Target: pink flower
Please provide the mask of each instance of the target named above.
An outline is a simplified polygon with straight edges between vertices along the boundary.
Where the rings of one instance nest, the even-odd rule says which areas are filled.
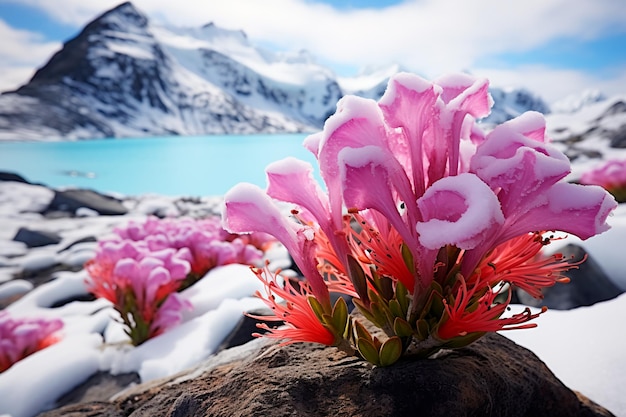
[[[190,271],[190,266],[187,260],[188,252],[185,248],[178,250],[170,248],[152,252],[140,243],[129,241],[115,242],[105,241],[99,243],[99,248],[94,259],[88,261],[85,266],[89,276],[88,289],[97,296],[105,298],[113,303],[115,309],[119,312],[133,343],[138,345],[179,323],[182,317],[180,312],[184,308],[191,308],[190,303],[168,299],[179,297],[175,294]]]
[[[212,268],[233,263],[258,264],[267,248],[275,241],[270,235],[257,233],[248,235],[240,235],[229,233],[221,227],[221,218],[215,217],[199,220],[187,218],[169,219],[148,218],[144,223],[130,222],[124,227],[115,229],[116,237],[99,242],[96,256],[85,265],[90,277],[88,284],[90,291],[99,297],[108,299],[119,312],[133,343],[137,345],[160,334],[180,322],[182,309],[191,308],[190,304],[179,297],[176,292],[188,287],[200,279]]]
[[[617,203],[601,188],[569,184],[563,181],[570,170],[568,158],[550,144],[545,135],[545,122],[541,114],[529,112],[484,134],[474,120],[487,115],[492,104],[486,80],[462,74],[443,77],[432,83],[404,72],[393,77],[380,102],[348,95],[339,101],[336,113],[327,120],[323,131],[307,138],[304,144],[317,158],[327,192],[313,180],[311,165],[291,157],[267,166],[268,191],[242,183],[225,195],[224,225],[228,230],[239,233],[262,232],[272,234],[285,245],[305,277],[311,292],[301,293],[287,290],[290,305],[305,305],[302,299],[315,297],[323,309],[317,318],[335,334],[343,334],[344,341],[333,341],[338,345],[383,346],[380,342],[358,330],[356,334],[344,334],[345,325],[333,315],[328,299],[330,289],[353,296],[363,315],[390,336],[416,338],[417,350],[433,353],[432,336],[443,346],[460,346],[489,331],[521,326],[538,315],[523,313],[500,319],[508,303],[496,304],[497,292],[509,284],[523,288],[539,298],[543,287],[566,281],[560,273],[574,266],[561,259],[537,260],[544,240],[536,238],[545,230],[561,230],[586,239],[607,229],[606,219]],[[309,322],[287,316],[283,318],[295,331],[305,332]],[[275,279],[259,277],[267,283],[274,282],[271,293],[275,293]]]
[[[257,264],[261,260],[264,250],[271,244],[272,240],[269,235],[259,233],[243,236],[229,233],[221,227],[221,221],[218,216],[198,220],[189,218],[161,219],[150,217],[143,223],[131,222],[123,228],[115,229],[116,234],[123,240],[139,242],[144,242],[150,250],[155,251],[168,248],[179,249],[185,248],[190,252],[188,256],[192,271],[199,279],[214,267],[233,263],[250,264]]]
[[[604,188],[612,194],[613,194],[617,201],[622,202],[626,202],[626,160],[609,160],[595,169],[585,172],[581,177],[579,182],[583,184],[598,185]]]
[[[63,328],[63,323],[60,319],[12,318],[7,311],[0,311],[0,373],[9,368],[15,363],[28,356],[57,342],[60,338],[59,331]]]

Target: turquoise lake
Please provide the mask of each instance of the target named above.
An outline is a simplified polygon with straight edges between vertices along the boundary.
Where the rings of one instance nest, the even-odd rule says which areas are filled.
[[[271,162],[290,156],[305,160],[316,166],[315,157],[301,145],[307,134],[265,134],[261,135],[220,135],[185,137],[157,137],[153,138],[51,142],[22,142],[0,143],[0,170],[18,173],[30,181],[41,183],[53,187],[73,187],[88,188],[103,192],[111,192],[133,195],[152,193],[174,196],[205,196],[222,195],[238,182],[250,182],[265,188],[265,167]]]

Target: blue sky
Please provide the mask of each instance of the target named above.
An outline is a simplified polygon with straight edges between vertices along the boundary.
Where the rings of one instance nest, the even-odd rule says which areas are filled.
[[[527,87],[551,101],[591,88],[603,90],[607,94],[626,93],[626,8],[622,0],[528,0],[520,3],[497,0],[383,0],[316,1],[312,0],[232,0],[228,2],[183,0],[134,0],[134,4],[154,21],[181,26],[198,26],[211,21],[224,28],[245,30],[252,42],[286,51],[307,49],[322,63],[330,66],[341,76],[355,75],[359,69],[367,66],[382,67],[394,64],[428,77],[434,77],[446,72],[463,70],[490,78],[493,85]],[[63,42],[76,35],[82,27],[97,15],[118,4],[120,0],[0,0],[0,91],[14,88],[27,81],[36,68],[44,64]]]

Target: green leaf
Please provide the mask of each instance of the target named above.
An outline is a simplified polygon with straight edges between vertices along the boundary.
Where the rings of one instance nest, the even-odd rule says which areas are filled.
[[[406,317],[407,313],[409,309],[409,303],[410,301],[408,295],[408,291],[406,287],[402,283],[398,281],[396,285],[396,289],[395,292],[396,294],[395,298],[399,304],[402,311],[403,311],[403,315],[400,317]]]
[[[359,263],[353,255],[349,254],[347,256],[349,269],[349,273],[350,279],[360,299],[367,303],[369,302],[367,291],[367,279]]]
[[[372,320],[373,324],[382,329],[389,320],[388,310],[382,305],[378,303],[372,302],[370,305],[370,310],[373,316],[374,320]]]
[[[354,331],[357,339],[363,338],[367,339],[371,339],[371,335],[370,334],[364,326],[357,320],[355,320],[354,323]]]
[[[349,315],[347,319],[347,324],[345,329],[342,335],[341,335],[343,339],[348,339],[352,337],[353,333],[353,321]]]
[[[402,308],[400,304],[397,300],[393,299],[394,300],[389,301],[389,309],[390,311],[393,315],[395,317],[405,318],[406,314],[402,311]]]
[[[405,264],[409,270],[409,271],[413,271],[415,269],[413,256],[408,246],[404,243],[403,242],[401,249],[402,257]]]
[[[377,288],[378,286],[380,296],[387,301],[393,298],[394,294],[393,286],[393,282],[390,278],[383,276],[379,276]]]
[[[393,324],[394,333],[398,336],[402,338],[411,337],[413,334],[413,330],[409,323],[405,320],[399,317],[396,317]]]
[[[353,298],[353,300],[352,300],[355,305],[367,320],[373,323],[377,320],[376,319],[373,315],[368,307],[359,299]]]
[[[385,341],[380,348],[379,355],[379,360],[380,366],[388,366],[394,363],[401,357],[403,349],[402,342],[399,337],[393,336]]]
[[[416,331],[418,339],[422,341],[427,339],[429,335],[429,326],[427,321],[423,319],[421,319],[416,322]]]
[[[322,323],[324,322],[324,315],[326,314],[323,305],[313,296],[309,295],[307,298],[307,301],[309,305],[313,311],[316,315],[319,321]]]
[[[438,317],[442,316],[445,310],[445,307],[442,300],[438,294],[434,292],[431,295],[430,303],[430,307],[429,309],[430,311],[434,316]]]
[[[348,321],[348,309],[345,300],[340,296],[335,303],[332,312],[332,324],[335,329],[338,335],[343,335]]]
[[[380,360],[378,351],[372,341],[364,338],[359,338],[357,342],[357,349],[363,358],[369,362],[375,365],[380,365]]]

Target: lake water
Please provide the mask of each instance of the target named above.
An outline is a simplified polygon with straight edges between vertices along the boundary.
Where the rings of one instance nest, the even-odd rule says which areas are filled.
[[[63,142],[24,142],[0,143],[0,170],[18,173],[30,181],[43,183],[52,187],[66,187],[71,186],[94,189],[103,192],[114,192],[131,195],[154,193],[175,196],[205,196],[222,195],[238,182],[250,182],[265,188],[265,167],[271,162],[290,156],[305,160],[316,166],[315,157],[301,145],[306,134],[264,134],[260,135],[219,135],[188,137],[166,137],[114,140],[98,140]]]

